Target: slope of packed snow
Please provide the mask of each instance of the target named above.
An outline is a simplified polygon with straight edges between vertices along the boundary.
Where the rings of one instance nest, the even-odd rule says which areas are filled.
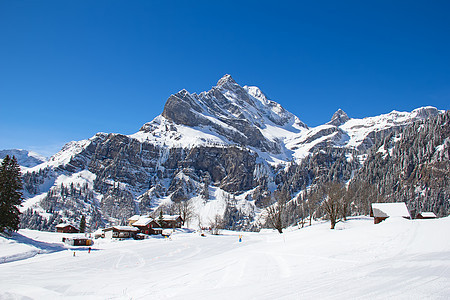
[[[153,238],[139,241],[129,240],[122,241],[96,240],[91,253],[84,247],[67,247],[59,242],[64,234],[22,230],[12,239],[0,237],[0,298],[63,299],[87,298],[92,299],[210,299],[337,299],[348,298],[393,299],[448,299],[450,295],[450,218],[426,220],[389,219],[375,226],[371,218],[359,217],[337,225],[337,230],[329,230],[329,223],[320,223],[301,229],[292,229],[281,235],[271,231],[256,233],[223,232],[220,236],[208,235],[204,237],[186,230],[177,230],[170,239]],[[1,264],[1,261],[16,254],[24,259]],[[238,241],[238,235],[243,235],[242,243]]]
[[[231,144],[229,140],[222,136],[218,135],[209,128],[200,126],[196,127],[189,127],[184,125],[176,124],[159,115],[152,122],[145,124],[146,128],[150,128],[151,132],[139,131],[137,133],[129,135],[129,137],[136,139],[141,142],[151,143],[160,146],[165,145],[169,147],[185,147],[189,148],[195,146],[209,146],[213,145],[217,146]]]

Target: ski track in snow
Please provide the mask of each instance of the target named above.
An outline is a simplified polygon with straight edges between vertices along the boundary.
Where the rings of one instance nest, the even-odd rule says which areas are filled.
[[[0,299],[211,299],[341,299],[448,299],[450,295],[450,218],[434,220],[388,220],[374,226],[370,218],[356,218],[347,222],[338,224],[337,230],[331,231],[328,223],[321,223],[298,230],[294,229],[287,230],[283,235],[273,232],[251,233],[225,232],[220,236],[210,236],[202,237],[195,233],[176,232],[171,239],[154,238],[140,241],[119,241],[97,240],[90,254],[84,247],[78,250],[61,248],[61,244],[56,243],[62,236],[57,233],[44,233],[28,230],[19,232],[24,236],[17,241],[60,250],[45,254],[36,254],[30,258],[23,256],[21,260],[0,264]],[[14,255],[10,247],[16,246],[10,240],[0,239],[0,260],[5,252]],[[18,248],[15,254],[19,256],[22,250],[28,253],[29,248]],[[238,234],[243,234],[243,242],[238,242]]]

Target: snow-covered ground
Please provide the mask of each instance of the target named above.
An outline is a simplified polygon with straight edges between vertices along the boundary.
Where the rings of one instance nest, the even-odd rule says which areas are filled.
[[[121,241],[97,240],[90,254],[87,249],[64,246],[60,241],[64,234],[22,230],[11,239],[0,237],[0,299],[216,299],[352,299],[356,298],[373,299],[450,299],[450,218],[427,220],[389,219],[375,226],[370,218],[360,217],[338,224],[336,230],[329,230],[329,223],[319,223],[303,229],[291,229],[282,235],[272,231],[257,233],[224,232],[219,236],[207,235],[203,237],[197,233],[177,231],[170,239],[155,238],[137,241],[131,240]],[[237,241],[240,233],[244,236],[242,242]]]

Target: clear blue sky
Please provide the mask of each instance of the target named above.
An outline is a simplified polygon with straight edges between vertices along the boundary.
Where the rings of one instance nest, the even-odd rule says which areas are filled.
[[[421,106],[430,105],[449,110],[450,95],[450,1],[138,1],[20,1],[0,1],[0,149],[17,148],[31,149],[46,155],[54,154],[65,142],[88,138],[101,131],[130,134],[162,112],[165,102],[170,95],[184,88],[191,92],[199,92],[210,89],[227,72],[241,85],[255,85],[311,127],[325,123],[339,107],[351,117],[362,118],[396,110],[408,111]]]

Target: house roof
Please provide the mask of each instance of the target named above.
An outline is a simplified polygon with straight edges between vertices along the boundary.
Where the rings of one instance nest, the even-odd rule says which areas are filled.
[[[163,220],[168,221],[174,221],[182,217],[179,215],[163,215]]]
[[[145,226],[152,222],[153,220],[153,218],[147,217],[140,217],[137,221],[133,223],[133,226]]]
[[[433,212],[421,212],[420,214],[422,217],[435,218],[437,217],[435,213]]]
[[[374,218],[375,217],[405,217],[410,218],[410,215],[405,203],[403,202],[400,202],[396,203],[372,203],[372,209]]]
[[[71,224],[66,223],[62,223],[57,225],[54,227],[59,228],[64,228],[70,226],[74,227],[74,228],[78,229],[77,227]]]
[[[108,231],[116,229],[116,230],[121,231],[132,231],[134,232],[139,230],[138,228],[131,226],[111,226],[113,227],[105,228],[104,231]]]
[[[132,217],[128,218],[128,221],[135,221],[139,220],[141,216],[139,215],[133,215]]]

